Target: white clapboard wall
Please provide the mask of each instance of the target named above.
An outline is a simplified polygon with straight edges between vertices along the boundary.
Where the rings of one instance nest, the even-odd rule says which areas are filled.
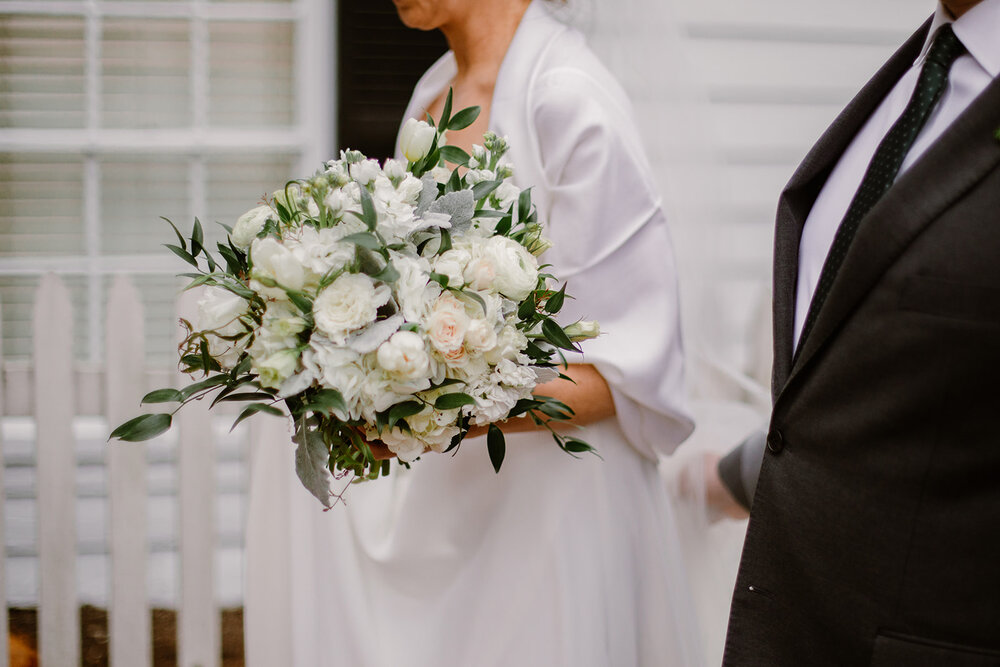
[[[184,382],[169,367],[149,368],[144,357],[143,312],[136,289],[126,277],[116,278],[107,303],[107,363],[98,366],[74,361],[70,292],[59,277],[49,274],[42,279],[34,302],[34,351],[31,361],[4,362],[0,387],[0,419],[4,473],[0,490],[0,516],[7,558],[0,560],[0,596],[11,605],[39,608],[38,642],[42,664],[63,665],[80,664],[79,604],[89,603],[109,608],[111,664],[141,667],[151,662],[150,607],[168,607],[178,609],[178,654],[181,667],[217,665],[220,661],[220,607],[241,604],[243,508],[246,491],[246,427],[227,433],[234,414],[210,421],[203,404],[188,405],[172,431],[148,443],[106,442],[112,427],[140,413],[139,400],[150,389]],[[179,312],[191,317],[191,296],[182,299]],[[0,644],[0,665],[6,665],[7,641]]]

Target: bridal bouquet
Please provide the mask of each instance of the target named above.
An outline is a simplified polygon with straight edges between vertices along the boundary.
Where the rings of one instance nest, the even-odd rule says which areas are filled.
[[[196,219],[191,236],[167,247],[194,268],[188,288],[203,287],[197,322],[181,321],[188,334],[181,345],[181,370],[203,378],[183,389],[161,389],[144,396],[143,403],[180,403],[172,412],[139,416],[119,426],[111,436],[129,441],[146,440],[170,428],[173,413],[188,402],[214,394],[211,402],[248,401],[233,426],[257,412],[291,416],[295,423],[296,470],[305,487],[330,507],[332,478],[374,479],[389,472],[390,461],[376,461],[368,442],[381,440],[405,466],[427,451],[444,452],[458,446],[472,426],[488,426],[487,445],[494,468],[499,471],[505,453],[503,434],[494,422],[524,414],[540,425],[571,418],[571,409],[553,398],[531,395],[535,385],[558,376],[559,349],[577,350],[576,342],[598,334],[595,322],[576,322],[564,327],[553,319],[567,297],[564,286],[557,291],[535,257],[548,247],[529,195],[510,183],[511,167],[503,161],[507,140],[488,132],[472,154],[445,144],[445,131],[466,128],[479,115],[476,107],[450,114],[450,93],[439,123],[409,120],[400,133],[406,163],[390,159],[381,164],[355,151],[345,151],[310,178],[292,182],[238,219],[214,257],[205,245],[202,227]],[[571,454],[591,450],[585,442],[551,431],[557,444]]]

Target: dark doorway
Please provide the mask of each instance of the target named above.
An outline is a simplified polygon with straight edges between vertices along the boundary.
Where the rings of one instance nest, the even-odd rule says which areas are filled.
[[[338,148],[352,148],[379,160],[392,156],[397,131],[414,85],[422,74],[448,47],[440,31],[424,32],[407,28],[401,23],[391,0],[339,0],[338,5],[338,117],[337,138]]]

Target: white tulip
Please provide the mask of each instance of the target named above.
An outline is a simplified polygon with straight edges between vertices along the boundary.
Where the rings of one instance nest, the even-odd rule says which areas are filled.
[[[400,148],[407,161],[416,162],[428,154],[436,134],[435,128],[424,121],[411,118],[405,122],[400,132]]]

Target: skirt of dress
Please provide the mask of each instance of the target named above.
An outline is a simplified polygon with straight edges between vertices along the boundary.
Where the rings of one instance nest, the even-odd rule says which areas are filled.
[[[291,449],[272,446],[260,451],[254,463],[247,545],[246,621],[248,665],[276,664],[274,652],[283,642],[290,645],[281,663],[301,666],[430,667],[569,666],[578,667],[703,665],[699,632],[671,507],[655,464],[641,457],[628,445],[614,419],[585,428],[579,435],[596,447],[600,456],[584,455],[577,461],[561,451],[546,433],[521,434],[507,437],[507,455],[500,474],[493,473],[483,439],[466,441],[455,456],[431,454],[386,479],[350,487],[344,504],[325,512],[291,476]]]

